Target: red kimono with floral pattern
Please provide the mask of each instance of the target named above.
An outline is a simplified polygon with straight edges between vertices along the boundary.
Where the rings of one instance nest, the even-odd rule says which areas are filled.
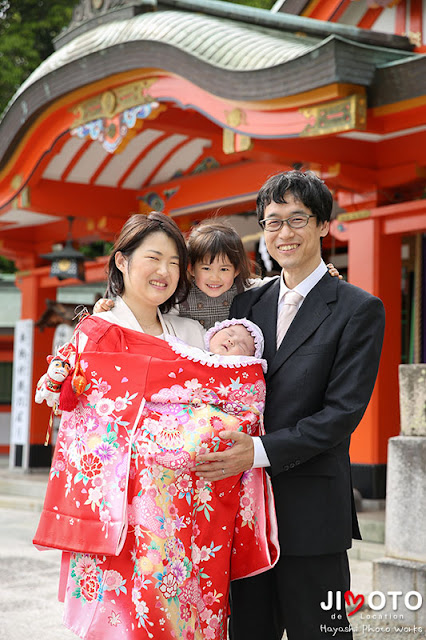
[[[273,566],[278,556],[275,515],[269,481],[261,468],[213,484],[200,479],[191,471],[196,453],[220,450],[233,443],[225,444],[216,435],[223,430],[242,430],[252,435],[260,434],[265,388],[262,367],[258,360],[243,366],[220,364],[214,359],[195,357],[202,352],[115,325],[91,316],[82,321],[78,330],[89,337],[80,361],[88,383],[74,411],[63,413],[55,450],[44,507],[34,541],[35,545],[64,549],[61,588],[65,604],[64,624],[82,638],[93,640],[139,640],[143,638],[169,638],[226,640],[229,580],[256,574]]]

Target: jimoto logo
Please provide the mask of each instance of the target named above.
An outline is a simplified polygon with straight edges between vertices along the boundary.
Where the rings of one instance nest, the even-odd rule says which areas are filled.
[[[390,604],[393,611],[399,611],[403,608],[410,611],[415,611],[421,608],[423,601],[422,595],[416,591],[411,591],[404,593],[401,591],[389,591],[385,593],[380,591],[373,591],[367,596],[360,594],[355,594],[351,591],[341,592],[328,591],[327,596],[327,600],[320,603],[321,608],[325,611],[333,610],[341,611],[346,606],[350,609],[347,612],[348,617],[353,615],[366,603],[371,610],[376,611],[381,611]]]

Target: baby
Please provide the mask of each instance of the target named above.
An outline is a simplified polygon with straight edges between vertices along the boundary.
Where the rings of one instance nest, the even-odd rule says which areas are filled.
[[[267,363],[262,357],[264,345],[264,339],[260,327],[245,318],[237,319],[226,319],[221,322],[216,322],[215,326],[209,329],[205,335],[205,350],[188,345],[175,336],[166,335],[165,339],[176,353],[210,366],[218,366],[222,365],[236,367],[243,366],[257,361],[261,364],[263,371],[267,371]],[[226,361],[222,360],[225,356]]]
[[[259,327],[249,320],[243,318],[241,319],[228,319],[217,323],[206,332],[205,339],[206,349],[211,353],[226,356],[253,356],[260,359],[263,353],[264,341],[263,335]]]

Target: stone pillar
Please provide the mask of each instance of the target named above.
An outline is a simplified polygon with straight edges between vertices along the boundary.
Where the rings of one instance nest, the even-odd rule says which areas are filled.
[[[384,608],[380,610],[380,614],[398,615],[398,619],[393,618],[392,622],[400,626],[415,625],[426,628],[426,451],[426,364],[399,366],[400,407],[401,413],[401,434],[389,440],[387,478],[385,545],[386,557],[376,560],[373,564],[373,588],[384,593],[392,591],[403,592],[398,598],[398,610],[392,609],[392,598],[388,597]],[[409,592],[415,592],[421,595],[423,602],[422,606],[416,609],[418,596],[413,594],[408,597],[409,607],[403,602]]]

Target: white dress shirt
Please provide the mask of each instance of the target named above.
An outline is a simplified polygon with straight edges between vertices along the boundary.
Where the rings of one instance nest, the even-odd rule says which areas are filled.
[[[302,298],[299,304],[299,310],[306,296],[322,278],[328,270],[326,265],[322,259],[320,263],[316,269],[293,289],[300,294]],[[254,451],[254,459],[253,468],[264,467],[270,466],[271,465],[260,437],[253,437]],[[283,273],[281,273],[280,280],[280,290],[278,299],[277,316],[278,317],[282,306],[284,303],[284,296],[290,289],[285,285]]]

